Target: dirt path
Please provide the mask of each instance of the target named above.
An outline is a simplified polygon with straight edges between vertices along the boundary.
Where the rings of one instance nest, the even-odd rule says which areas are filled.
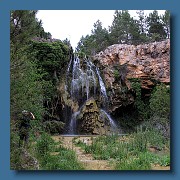
[[[106,160],[95,160],[92,155],[93,154],[86,154],[84,151],[81,147],[77,147],[73,142],[74,137],[72,136],[52,136],[55,142],[61,142],[62,144],[65,148],[73,150],[76,154],[78,161],[82,164],[86,171],[87,170],[113,170],[113,163],[111,164]],[[75,141],[78,142],[79,140],[88,145],[89,145],[93,142],[92,141],[91,137],[87,137],[82,136],[84,137],[77,137]],[[152,170],[170,170],[170,166],[164,167],[157,164],[158,165],[152,165]],[[127,139],[121,139],[121,141],[126,140],[127,142]],[[53,154],[55,155],[59,152],[55,152]]]
[[[70,137],[56,136],[51,137],[57,142],[62,142],[62,145],[66,148],[73,150],[76,153],[78,161],[84,165],[85,170],[113,170],[113,168],[109,163],[107,160],[95,160],[91,154],[86,154],[81,148],[74,145],[73,140],[74,137]],[[87,143],[91,143],[90,137],[79,137],[78,140],[82,140],[80,141]]]

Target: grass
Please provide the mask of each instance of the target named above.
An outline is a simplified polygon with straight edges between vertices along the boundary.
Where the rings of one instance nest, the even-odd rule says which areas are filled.
[[[125,136],[120,137],[116,135],[106,136],[100,136],[92,139],[92,144],[88,145],[79,140],[74,138],[73,142],[78,146],[80,146],[87,153],[91,153],[95,160],[108,160],[109,162],[113,162],[115,170],[150,170],[153,165],[170,166],[170,159],[169,140],[165,139],[159,132],[152,129],[147,129],[144,131],[139,131],[135,133]],[[34,143],[30,143],[30,147],[28,150],[38,161],[40,165],[40,170],[83,170],[82,166],[77,160],[75,152],[72,150],[67,149],[63,147],[61,142],[55,142],[51,137],[51,136],[45,133],[43,133]],[[18,138],[15,136],[11,136],[11,169],[22,169],[21,163],[19,157],[20,157],[19,152],[20,152],[17,146]],[[158,149],[154,152],[150,152],[149,147],[154,147]]]
[[[121,138],[115,135],[107,136],[101,136],[97,138],[93,139],[92,144],[88,146],[81,141],[74,141],[74,143],[84,149],[85,153],[91,153],[95,159],[100,160],[112,160],[112,158],[115,162],[115,170],[150,170],[153,164],[157,164],[163,166],[170,166],[170,156],[169,149],[165,151],[165,149],[169,148],[169,141],[164,138],[159,132],[151,129],[152,130],[147,130],[143,132],[140,131],[132,134],[124,138]],[[149,151],[149,147],[153,147],[158,148],[157,153]]]
[[[77,161],[76,155],[74,151],[65,148],[61,145],[61,141],[60,143],[56,143],[48,134],[44,133],[43,133],[40,138],[35,145],[35,150],[36,156],[39,161],[40,165],[40,169],[45,170],[82,170],[83,168],[81,164]]]
[[[74,151],[70,150],[67,149],[61,146],[59,147],[59,151],[57,155],[53,155],[47,154],[41,159],[41,169],[46,170],[83,170],[83,169],[82,165],[77,162],[76,156]]]

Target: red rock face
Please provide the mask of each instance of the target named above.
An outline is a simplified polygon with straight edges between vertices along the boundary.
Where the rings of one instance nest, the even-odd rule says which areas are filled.
[[[165,41],[139,45],[136,46],[134,45],[116,44],[108,47],[105,51],[102,51],[98,54],[94,56],[94,59],[97,60],[101,67],[102,65],[104,69],[104,77],[107,84],[111,85],[114,80],[114,77],[112,72],[111,67],[117,64],[121,65],[126,64],[128,69],[127,75],[126,77],[127,79],[132,78],[140,78],[141,80],[142,88],[147,89],[151,88],[153,86],[153,82],[152,79],[168,84],[170,81],[170,40],[165,40]]]

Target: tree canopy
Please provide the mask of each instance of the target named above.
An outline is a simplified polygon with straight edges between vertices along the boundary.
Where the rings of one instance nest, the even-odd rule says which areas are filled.
[[[108,29],[104,28],[102,23],[99,19],[94,25],[90,35],[82,36],[79,42],[77,47],[77,51],[82,52],[88,55],[93,55],[103,50],[108,46],[119,43],[120,44],[134,44],[134,45],[156,41],[160,41],[170,37],[170,11],[165,11],[164,15],[158,15],[158,11],[154,10],[153,12],[146,16],[143,10],[137,11],[137,18],[131,16],[128,10],[116,10],[114,14],[114,18],[111,25]]]

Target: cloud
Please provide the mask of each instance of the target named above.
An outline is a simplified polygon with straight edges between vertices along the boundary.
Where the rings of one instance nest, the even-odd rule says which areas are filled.
[[[37,18],[42,20],[45,31],[51,33],[53,38],[55,38],[63,40],[66,38],[70,39],[73,48],[75,48],[81,37],[91,33],[91,31],[93,28],[94,23],[99,19],[102,23],[103,27],[109,28],[107,27],[111,25],[113,18],[114,10],[39,10],[37,14]]]
[[[111,26],[113,19],[113,17],[115,10],[39,10],[37,14],[37,18],[42,20],[43,24],[43,26],[46,32],[50,32],[53,38],[59,39],[63,40],[67,38],[69,39],[74,49],[82,36],[86,36],[87,34],[91,34],[91,31],[93,28],[94,23],[99,19],[102,23],[103,27],[108,28],[108,26]],[[133,10],[129,11],[132,17],[136,16],[136,11],[138,10]],[[149,14],[153,10],[146,10],[145,14]],[[163,14],[164,10],[163,10],[162,10],[158,12]]]

